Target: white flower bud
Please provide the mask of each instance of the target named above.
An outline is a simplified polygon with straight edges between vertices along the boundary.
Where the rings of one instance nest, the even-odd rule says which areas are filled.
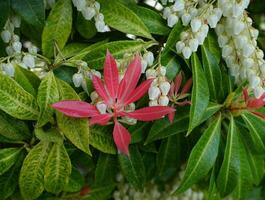
[[[125,117],[121,118],[128,124],[131,125],[135,125],[137,122],[137,120],[133,118]],[[128,195],[127,197],[126,195],[123,199],[126,199],[126,196],[127,198],[129,200]]]
[[[150,87],[148,91],[149,99],[152,100],[156,100],[159,96],[161,93],[160,94],[160,89],[157,87]]]
[[[263,94],[265,91],[262,87],[259,86],[259,87],[254,88],[254,95],[256,98],[260,98]]]
[[[146,72],[146,77],[147,79],[156,78],[157,75],[156,70],[152,69],[148,69]]]
[[[37,54],[38,50],[38,48],[37,47],[32,45],[30,48],[28,48],[29,53],[36,54]]]
[[[262,50],[261,49],[257,49],[256,54],[257,54],[257,58],[262,59],[264,58],[264,54]]]
[[[244,11],[244,7],[243,9],[242,6],[236,3],[233,5],[232,6],[232,16],[236,18],[240,17],[240,15],[241,17]]]
[[[253,28],[251,28],[250,31],[252,37],[256,39],[258,38],[259,32],[257,29]]]
[[[100,20],[96,21],[95,25],[98,32],[105,32],[106,28],[105,26],[106,26],[104,21],[98,21]]]
[[[186,26],[190,23],[191,19],[191,15],[188,13],[184,13],[181,18],[183,25]]]
[[[15,52],[21,52],[22,46],[23,45],[19,42],[14,42],[12,45],[13,48]]]
[[[96,10],[92,7],[85,7],[82,11],[82,13],[83,17],[87,20],[91,20],[96,14]]]
[[[106,104],[102,102],[98,102],[96,105],[96,106],[98,110],[101,114],[106,114],[107,109],[107,105]]]
[[[201,20],[197,18],[195,18],[191,20],[191,24],[192,32],[196,32],[201,28],[202,24]]]
[[[173,14],[172,14],[168,17],[167,22],[167,23],[169,27],[173,27],[178,21],[179,20],[178,16],[177,16]]]
[[[185,47],[185,43],[181,41],[179,41],[176,43],[176,47],[177,53],[181,53],[184,47]]]
[[[220,24],[218,24],[215,29],[216,33],[219,35],[223,34],[225,30],[224,25]]]
[[[245,46],[242,50],[242,52],[243,56],[248,57],[252,55],[255,50],[255,48],[250,44],[246,45]]]
[[[97,100],[99,96],[98,95],[96,91],[94,91],[90,94],[90,98],[93,104],[96,100]]]
[[[162,95],[161,97],[160,95],[159,101],[159,105],[163,106],[167,106],[169,103],[169,98],[166,96]]]
[[[18,35],[14,34],[12,37],[12,41],[15,42],[19,42],[20,41],[20,37]]]
[[[158,106],[158,104],[157,100],[151,100],[150,102],[149,100],[149,104],[150,108],[152,106]]]
[[[3,41],[3,42],[8,43],[11,39],[11,33],[7,30],[5,30],[1,32],[1,37]]]
[[[72,78],[73,82],[75,86],[76,87],[80,87],[82,83],[83,79],[83,75],[80,73],[75,73]]]
[[[236,20],[235,22],[234,20],[233,27],[233,33],[234,35],[238,35],[242,32],[245,27],[245,24],[241,21]]]
[[[214,15],[210,15],[207,19],[207,21],[209,25],[211,28],[215,28],[218,22],[219,21],[218,16]]]
[[[14,50],[11,46],[7,46],[6,48],[6,52],[9,56],[14,54]]]
[[[226,35],[220,35],[218,38],[218,43],[221,48],[223,47],[228,43],[229,39]]]
[[[167,95],[170,89],[170,83],[166,81],[165,81],[161,83],[160,82],[159,87],[161,91],[162,95]]]
[[[197,16],[198,12],[198,9],[194,7],[191,7],[189,10],[189,12],[192,18],[195,18],[193,17]]]
[[[183,0],[176,0],[173,6],[172,7],[172,8],[174,12],[178,11],[182,11],[185,7],[185,4]]]
[[[35,60],[33,56],[29,54],[25,55],[22,60],[22,61],[26,66],[30,68],[34,68],[35,66]]]
[[[95,70],[95,72],[93,69],[92,73],[96,76],[101,79],[101,73],[100,72]]]
[[[167,8],[164,8],[163,13],[163,18],[166,19],[170,16],[171,12],[171,11],[169,7],[165,7]]]
[[[225,58],[231,55],[233,51],[233,48],[229,45],[225,45],[222,50],[222,56]]]
[[[251,88],[255,88],[256,87],[260,84],[261,80],[258,76],[254,75],[255,76],[251,76],[249,80],[249,83]]]
[[[166,75],[166,70],[167,72],[166,67],[162,66],[161,65],[158,69],[158,71],[159,75],[164,76]]]
[[[241,35],[237,37],[236,37],[234,41],[235,41],[235,45],[238,47],[236,48],[243,49],[246,44],[247,42],[248,44],[248,40],[246,36],[242,35]]]
[[[145,53],[143,57],[147,62],[150,67],[152,65],[154,61],[154,57],[153,53],[149,51],[150,52]]]
[[[14,67],[12,63],[6,63],[8,64],[4,64],[3,67],[4,72],[9,76],[13,77],[15,73],[15,71]]]
[[[140,72],[145,73],[145,71],[148,65],[147,61],[143,59],[141,59],[141,63],[142,71]]]
[[[86,6],[86,0],[77,0],[76,2],[76,6],[78,11],[82,11]]]
[[[246,68],[251,68],[254,64],[254,60],[251,58],[245,58],[242,63],[243,67]]]
[[[191,58],[190,57],[192,54],[192,50],[188,47],[184,47],[182,51],[182,53],[185,59]]]
[[[183,41],[189,38],[189,33],[185,31],[183,31],[180,35],[180,39]]]
[[[100,9],[100,4],[96,1],[95,0],[94,6],[97,11],[101,10]]]
[[[198,40],[196,39],[191,39],[189,42],[189,46],[192,52],[196,52],[198,48],[199,44]]]

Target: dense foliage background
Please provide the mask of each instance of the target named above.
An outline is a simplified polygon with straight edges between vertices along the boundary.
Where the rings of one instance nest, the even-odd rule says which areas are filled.
[[[201,23],[210,24],[202,44],[194,43],[190,44],[194,49],[179,50],[178,42],[183,40],[182,32],[194,30],[198,25],[183,25],[183,18],[176,21],[176,15],[166,15],[165,8],[180,0],[172,1],[97,0],[96,5],[94,0],[56,0],[0,0],[0,28],[1,32],[0,49],[0,199],[85,199],[89,200],[124,199],[234,199],[265,199],[264,162],[265,149],[264,92],[261,87],[265,85],[264,78],[238,78],[227,58],[224,54],[237,52],[236,47],[229,52],[222,44],[218,30],[206,19]],[[112,137],[113,124],[89,126],[87,119],[69,117],[53,109],[50,105],[63,100],[82,100],[96,105],[92,76],[101,77],[108,49],[117,61],[121,78],[135,55],[140,56],[143,69],[140,82],[151,77],[172,84],[174,82],[181,89],[172,95],[160,93],[153,99],[154,91],[147,94],[134,104],[136,109],[157,104],[176,108],[176,112],[172,122],[166,117],[155,121],[143,122],[123,117],[121,121],[131,135],[129,154],[118,151]],[[265,46],[265,0],[253,0],[243,14],[254,19],[251,25],[259,31],[259,35],[252,29],[257,48],[253,49],[257,57],[263,57]],[[206,3],[217,7],[221,1],[197,1],[189,0],[195,8],[199,9]],[[249,53],[243,50],[243,54],[238,54],[238,61]],[[226,16],[221,19],[221,23],[231,19]],[[82,2],[90,3],[85,11]],[[238,4],[244,1],[237,0],[229,3]],[[248,45],[241,48],[249,50]],[[253,63],[247,62],[247,66]]]

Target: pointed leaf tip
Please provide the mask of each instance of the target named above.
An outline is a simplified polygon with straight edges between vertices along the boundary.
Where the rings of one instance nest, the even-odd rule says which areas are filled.
[[[124,154],[129,155],[129,145],[131,140],[131,136],[127,129],[121,125],[118,121],[116,121],[114,127],[113,134],[113,138],[116,145],[119,151]]]

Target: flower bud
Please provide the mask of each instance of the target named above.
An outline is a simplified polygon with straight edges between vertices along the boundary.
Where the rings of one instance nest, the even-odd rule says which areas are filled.
[[[153,53],[149,51],[148,53],[147,51],[146,55],[145,53],[143,57],[144,57],[144,58],[147,62],[150,67],[152,65],[154,61],[154,57]]]
[[[158,106],[158,104],[157,100],[151,100],[150,102],[149,100],[149,105],[150,107],[154,106]]]
[[[221,48],[223,47],[228,43],[229,39],[226,35],[220,35],[218,38],[218,43]]]
[[[9,76],[13,77],[15,73],[15,71],[14,67],[12,63],[6,63],[8,64],[4,64],[3,67],[4,72]]]
[[[256,87],[260,84],[261,80],[258,76],[254,75],[250,77],[249,82],[251,88],[255,88]]]
[[[160,89],[157,87],[150,87],[148,91],[149,99],[151,100],[155,100],[159,97],[160,93]]]
[[[106,28],[105,30],[105,26],[106,26],[104,21],[101,21],[97,20],[95,24],[96,28],[98,32],[105,32]]]
[[[106,104],[102,102],[98,102],[96,105],[96,106],[98,110],[101,114],[106,114],[107,109],[107,105]]]
[[[170,8],[168,7],[166,7],[163,11],[163,18],[166,19],[170,16],[171,12]]]
[[[83,17],[87,20],[91,20],[96,14],[96,10],[92,7],[85,7],[82,11],[82,13]]]
[[[162,66],[161,65],[158,69],[158,71],[159,75],[164,76],[166,75],[166,70],[167,72],[166,67]]]
[[[188,13],[184,13],[181,18],[183,25],[186,26],[190,23],[191,19],[191,15]]]
[[[156,74],[157,76],[156,70],[152,69],[148,69],[146,72],[146,77],[147,79],[156,78]]]
[[[251,68],[254,64],[254,60],[251,58],[246,58],[244,59],[242,64],[244,68]]]
[[[210,27],[212,28],[216,28],[216,26],[219,20],[217,16],[215,15],[210,15],[207,19],[207,21]]]
[[[5,30],[1,32],[1,37],[3,41],[3,42],[8,43],[11,39],[11,33],[7,30]]]
[[[191,24],[192,32],[196,32],[201,28],[202,24],[201,20],[197,18],[195,18],[191,20]]]
[[[11,56],[10,55],[14,54],[14,50],[11,46],[7,46],[6,49],[6,50],[7,55]]]
[[[145,73],[145,71],[147,67],[148,64],[146,60],[145,59],[141,59],[141,66],[142,68],[141,73]]]
[[[13,48],[15,52],[21,52],[22,46],[23,45],[19,42],[15,42],[12,44],[12,48]]]
[[[93,104],[96,100],[97,100],[99,96],[98,95],[96,91],[94,91],[90,94],[90,98]]]
[[[242,50],[242,52],[243,56],[248,57],[252,55],[255,50],[255,48],[250,44],[246,45],[245,46]]]
[[[163,106],[167,106],[169,102],[169,98],[166,96],[162,95],[161,97],[160,95],[159,101],[159,105]]]
[[[191,47],[184,47],[182,51],[182,53],[185,59],[191,58],[190,57],[192,54],[192,52],[190,48]]]
[[[72,79],[75,86],[76,87],[80,87],[82,83],[83,79],[83,75],[80,73],[76,73],[74,74]]]
[[[25,55],[22,60],[22,61],[26,66],[30,68],[34,68],[35,66],[35,60],[33,56],[29,54]]]
[[[173,14],[172,14],[168,17],[167,22],[167,23],[169,27],[173,27],[178,21],[179,20],[178,16],[177,16]]]
[[[170,89],[170,83],[166,81],[159,84],[160,91],[161,90],[162,95],[167,95]]]
[[[259,98],[264,94],[265,90],[261,87],[260,86],[255,88],[254,89],[254,96],[257,98]]]
[[[192,52],[196,52],[198,48],[199,44],[198,40],[196,39],[191,39],[189,42],[189,46]]]
[[[176,43],[176,47],[177,53],[181,53],[184,47],[185,47],[185,43],[181,41],[179,41]]]
[[[185,4],[183,0],[176,0],[173,6],[172,7],[172,8],[174,12],[178,11],[182,11],[185,7]]]

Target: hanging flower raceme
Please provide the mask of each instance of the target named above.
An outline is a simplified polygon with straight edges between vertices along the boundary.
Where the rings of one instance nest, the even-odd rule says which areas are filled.
[[[102,109],[83,101],[61,101],[52,105],[52,107],[68,116],[78,118],[90,118],[90,124],[106,125],[112,118],[114,122],[113,139],[119,151],[128,155],[129,153],[128,147],[130,143],[131,139],[130,133],[128,131],[119,121],[119,117],[127,117],[142,121],[152,121],[163,117],[175,111],[173,108],[164,106],[145,107],[131,112],[128,112],[125,107],[141,98],[148,90],[153,80],[153,79],[146,80],[138,86],[137,85],[140,78],[142,69],[141,64],[141,60],[139,56],[136,56],[133,61],[129,64],[122,80],[119,82],[119,74],[116,62],[109,52],[107,52],[104,67],[104,82],[97,76],[93,75],[92,82],[97,93],[103,101],[104,105],[106,105],[106,112],[102,112]]]
[[[176,106],[174,105],[181,106],[190,105],[191,103],[192,102],[185,99],[189,95],[188,92],[190,89],[192,85],[192,78],[191,78],[186,82],[181,91],[180,92],[180,88],[182,81],[183,77],[182,76],[182,72],[181,72],[176,76],[175,81],[176,82],[172,82],[171,85],[169,93],[169,98],[172,103],[172,107]],[[173,122],[175,115],[175,111],[168,114],[168,117],[171,122]],[[184,99],[186,100],[183,100]]]

